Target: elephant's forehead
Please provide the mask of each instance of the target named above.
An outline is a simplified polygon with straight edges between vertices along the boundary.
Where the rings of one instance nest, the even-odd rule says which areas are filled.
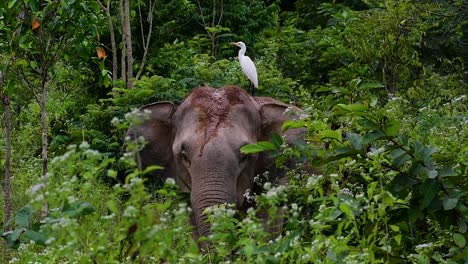
[[[228,125],[232,118],[228,118],[232,113],[235,105],[243,105],[249,102],[249,97],[243,89],[233,86],[228,86],[220,89],[216,89],[208,87],[199,88],[193,91],[187,99],[185,103],[197,117],[197,131],[202,134],[201,137],[201,151],[203,151],[203,147],[210,141],[210,139],[216,136],[219,129]],[[240,115],[238,118],[242,118]]]

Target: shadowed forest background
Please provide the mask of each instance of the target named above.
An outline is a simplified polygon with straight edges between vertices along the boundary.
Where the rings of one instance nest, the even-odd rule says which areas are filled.
[[[468,4],[466,0],[440,1],[380,0],[323,1],[307,0],[288,1],[156,0],[71,0],[65,1],[7,0],[0,3],[0,110],[2,115],[0,149],[1,222],[4,230],[0,244],[0,263],[166,263],[211,263],[224,262],[247,263],[468,263],[468,179],[467,112]],[[190,204],[186,194],[179,193],[173,181],[161,183],[144,177],[147,172],[136,169],[133,155],[140,145],[125,141],[125,131],[135,119],[135,109],[146,104],[161,101],[181,102],[194,87],[235,85],[248,89],[249,84],[237,60],[237,47],[228,44],[233,41],[243,41],[257,69],[259,84],[256,95],[269,96],[298,106],[310,115],[307,119],[285,123],[283,128],[306,127],[308,143],[291,148],[272,136],[271,142],[251,146],[272,152],[279,168],[291,157],[298,162],[297,168],[288,171],[289,185],[275,186],[263,181],[265,192],[255,197],[257,208],[242,214],[222,205],[207,211],[213,232],[208,238],[215,245],[210,252],[200,252],[191,235]],[[273,215],[282,208],[287,219],[281,234],[273,236],[266,231],[255,212],[265,207]],[[310,173],[309,167],[317,168],[318,174]]]

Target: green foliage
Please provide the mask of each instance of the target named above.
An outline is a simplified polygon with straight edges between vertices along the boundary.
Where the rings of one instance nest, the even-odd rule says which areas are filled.
[[[124,89],[121,81],[110,83],[109,59],[99,60],[93,55],[98,44],[106,48],[110,45],[104,15],[96,1],[25,1],[9,0],[0,3],[0,72],[8,72],[1,93],[7,93],[12,101],[13,149],[12,207],[15,213],[2,237],[9,249],[0,247],[1,262],[22,263],[36,262],[59,263],[67,261],[86,263],[234,262],[241,263],[467,263],[467,179],[468,172],[466,72],[467,6],[463,0],[445,2],[384,0],[348,1],[224,1],[223,9],[209,1],[157,1],[147,65],[140,80],[135,80],[133,89]],[[297,161],[295,169],[287,169],[289,184],[281,187],[268,182],[268,175],[257,175],[256,183],[264,192],[244,195],[257,206],[242,213],[227,204],[206,210],[212,229],[211,236],[202,239],[214,246],[201,253],[191,236],[190,209],[187,194],[179,193],[171,180],[155,191],[144,171],[136,170],[130,154],[121,152],[126,130],[136,108],[157,101],[180,101],[195,87],[205,85],[216,87],[233,84],[245,88],[250,85],[237,63],[237,49],[227,42],[243,40],[248,46],[247,53],[256,64],[260,85],[256,93],[300,105],[310,116],[306,119],[284,123],[283,130],[304,127],[307,131],[306,143],[288,147],[278,135],[271,135],[270,140],[245,146],[240,150],[247,155],[269,150],[279,168],[290,160]],[[45,59],[54,58],[49,69],[47,103],[51,166],[48,178],[40,178],[40,111],[34,91],[41,85],[38,80],[40,43],[52,43]],[[141,1],[132,3],[132,33],[135,61],[141,60],[144,51],[138,21],[139,6],[144,15],[149,7]],[[30,29],[34,17],[42,24],[39,30]],[[115,8],[111,14],[116,26],[119,14]],[[0,156],[3,165],[4,142],[0,142]],[[129,145],[132,152],[143,145]],[[42,209],[46,203],[49,208],[47,215]]]

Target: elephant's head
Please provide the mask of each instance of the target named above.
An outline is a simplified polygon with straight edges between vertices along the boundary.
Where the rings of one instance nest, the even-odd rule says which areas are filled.
[[[271,98],[265,97],[251,97],[243,89],[233,86],[227,86],[219,89],[204,87],[194,89],[188,97],[178,106],[169,102],[162,102],[144,106],[141,110],[151,112],[150,117],[140,125],[129,130],[130,134],[134,137],[143,136],[149,143],[139,152],[139,163],[142,168],[152,165],[162,165],[165,169],[161,171],[155,171],[153,176],[162,178],[173,177],[182,190],[189,192],[195,225],[199,236],[206,235],[209,231],[209,226],[206,222],[206,217],[203,213],[204,209],[210,206],[225,203],[235,204],[239,209],[244,202],[244,193],[253,187],[255,175],[263,173],[273,162],[265,155],[244,155],[239,150],[242,146],[259,141],[266,140],[272,131],[281,134],[281,126],[285,120],[297,118],[291,111],[289,115],[284,113],[289,106]],[[299,136],[304,131],[294,130],[288,130],[285,134],[286,138],[290,140]]]

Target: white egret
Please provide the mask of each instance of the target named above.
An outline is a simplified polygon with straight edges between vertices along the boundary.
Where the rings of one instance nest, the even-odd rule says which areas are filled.
[[[251,82],[254,86],[251,90],[251,94],[254,95],[254,89],[258,87],[258,81],[256,68],[252,60],[247,56],[245,56],[246,48],[246,47],[245,43],[241,42],[231,42],[230,44],[236,45],[236,46],[240,47],[240,49],[238,53],[238,59],[240,63],[243,72]]]

